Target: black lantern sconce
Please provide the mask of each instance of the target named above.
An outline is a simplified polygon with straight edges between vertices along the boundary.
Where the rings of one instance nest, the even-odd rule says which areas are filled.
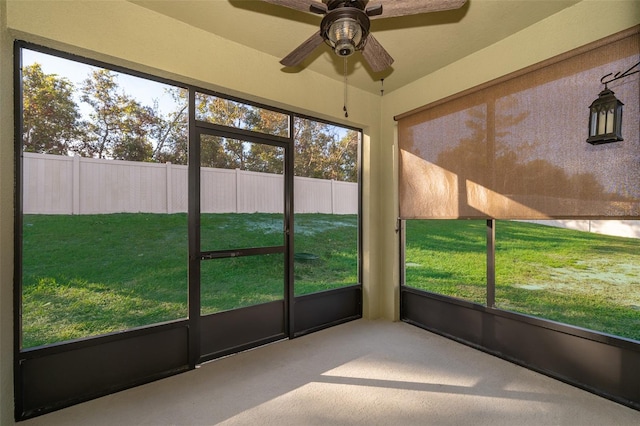
[[[589,108],[590,112],[589,119],[589,136],[587,142],[594,145],[622,141],[622,121],[623,103],[615,97],[614,92],[607,88],[607,84],[630,75],[640,72],[640,70],[631,71],[640,65],[640,61],[624,72],[617,72],[611,79],[605,80],[614,73],[603,76],[600,81],[605,87],[596,100],[593,101]]]

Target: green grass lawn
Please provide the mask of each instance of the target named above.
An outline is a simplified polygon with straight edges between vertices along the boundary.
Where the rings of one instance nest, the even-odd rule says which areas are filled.
[[[496,307],[553,320],[625,337],[640,340],[640,239],[614,237],[520,222],[498,221],[496,225]],[[486,304],[486,221],[407,221],[406,282],[408,286],[467,300],[482,304]]]
[[[148,214],[73,215],[28,215],[24,216],[23,257],[23,347],[31,347],[187,317],[187,219],[185,214],[162,215]],[[501,308],[640,340],[640,240],[605,236],[518,222],[499,222],[496,226],[496,305]],[[409,286],[481,303],[486,301],[486,226],[484,221],[408,221],[407,226],[406,278]],[[296,252],[314,253],[319,258],[311,262],[296,262],[294,268],[296,296],[357,283],[357,217],[353,215],[296,214]],[[201,262],[202,313],[206,314],[283,298],[284,259],[282,254],[209,260]],[[266,214],[202,215],[202,250],[282,245],[282,216]]]
[[[185,214],[160,215],[154,214],[111,214],[107,215],[25,215],[23,230],[23,308],[22,313],[23,347],[30,347],[100,334],[187,317],[187,273],[188,245],[187,218]],[[357,284],[357,216],[318,215],[296,215],[296,250],[318,254],[318,260],[294,266],[296,295]],[[201,283],[202,313],[206,314],[284,298],[284,257],[280,254],[207,260],[201,263]],[[202,250],[275,246],[283,244],[282,215],[262,214],[204,214],[201,219]]]

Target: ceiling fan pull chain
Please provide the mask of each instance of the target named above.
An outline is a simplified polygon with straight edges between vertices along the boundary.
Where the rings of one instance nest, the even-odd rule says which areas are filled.
[[[345,117],[348,118],[347,103],[347,57],[344,57],[344,103],[343,110],[345,113]]]

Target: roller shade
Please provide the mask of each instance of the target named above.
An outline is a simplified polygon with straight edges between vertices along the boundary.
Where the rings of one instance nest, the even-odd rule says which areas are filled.
[[[590,218],[640,218],[640,72],[607,85],[624,104],[622,127],[623,141],[600,145],[587,144],[589,106],[604,86],[599,82],[603,75],[627,70],[640,60],[640,35],[639,26],[468,91],[398,116],[400,217],[404,219],[486,218],[505,219]]]

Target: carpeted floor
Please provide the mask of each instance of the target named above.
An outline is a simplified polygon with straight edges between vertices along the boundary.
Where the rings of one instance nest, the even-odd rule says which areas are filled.
[[[378,321],[358,320],[293,340],[280,342],[208,363],[193,371],[65,409],[24,422],[23,426],[44,425],[299,425],[620,425],[640,425],[639,412],[407,324]]]

